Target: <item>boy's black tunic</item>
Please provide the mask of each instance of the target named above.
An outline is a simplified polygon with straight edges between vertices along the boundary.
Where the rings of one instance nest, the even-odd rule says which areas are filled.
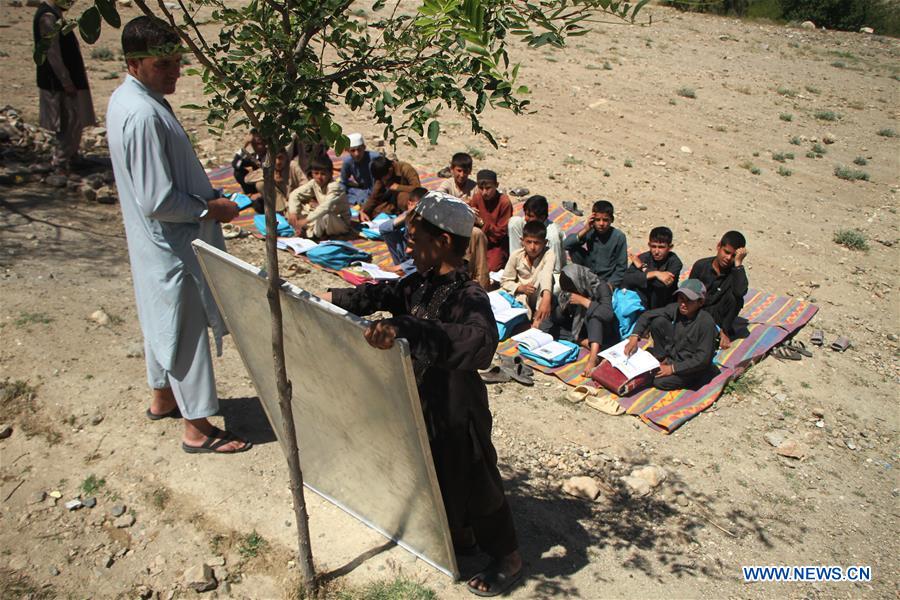
[[[472,527],[478,543],[485,552],[497,558],[504,556],[517,548],[515,533],[497,465],[497,456],[491,440],[492,416],[489,409],[486,388],[476,370],[490,366],[498,343],[498,332],[486,292],[470,278],[464,267],[442,276],[430,272],[424,275],[416,273],[396,282],[363,285],[353,289],[331,289],[333,303],[357,315],[366,315],[379,311],[389,311],[394,317],[388,321],[398,328],[398,336],[408,340],[418,377],[418,389],[434,462],[451,530]],[[428,305],[435,293],[447,295],[437,312],[437,319],[428,320],[411,315],[415,307]]]
[[[698,279],[705,285],[707,292],[704,308],[714,319],[717,325],[731,337],[735,335],[734,322],[744,304],[744,297],[747,293],[749,286],[747,275],[743,266],[733,266],[727,271],[717,274],[713,267],[716,256],[696,260],[691,270],[690,277]]]

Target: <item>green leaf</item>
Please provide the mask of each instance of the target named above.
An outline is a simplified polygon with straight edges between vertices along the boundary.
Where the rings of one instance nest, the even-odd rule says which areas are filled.
[[[103,18],[111,27],[118,28],[121,26],[121,20],[115,5],[114,0],[95,0],[95,5]]]
[[[96,6],[92,6],[84,12],[78,20],[78,26],[80,35],[87,44],[93,44],[99,37],[101,30],[101,16],[99,11]]]
[[[180,106],[180,108],[190,110],[204,110],[208,107],[195,104],[184,104]]]
[[[436,120],[432,120],[428,127],[428,136],[429,140],[432,145],[436,144],[440,133],[440,123]]]

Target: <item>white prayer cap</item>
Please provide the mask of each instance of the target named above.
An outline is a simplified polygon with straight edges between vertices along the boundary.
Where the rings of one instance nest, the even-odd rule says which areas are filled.
[[[475,213],[469,205],[455,197],[445,193],[436,191],[431,191],[423,197],[415,207],[414,212],[433,225],[446,232],[467,238],[471,236],[475,220]]]
[[[365,145],[364,139],[361,133],[352,133],[348,135],[349,143],[349,148],[354,148],[359,147]]]

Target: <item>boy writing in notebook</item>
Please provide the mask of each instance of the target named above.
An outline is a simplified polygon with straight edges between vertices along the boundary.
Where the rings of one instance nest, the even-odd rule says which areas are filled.
[[[522,564],[510,508],[506,498],[491,437],[492,420],[486,388],[476,370],[489,367],[498,343],[498,333],[487,293],[469,277],[463,259],[475,217],[469,205],[441,192],[430,192],[418,203],[409,221],[410,247],[417,272],[400,280],[354,288],[328,290],[323,298],[353,313],[364,316],[379,311],[388,311],[394,316],[371,324],[364,333],[366,341],[375,348],[390,349],[399,337],[408,341],[436,472],[455,546],[474,542],[493,559],[489,566],[468,581],[470,592],[494,596],[507,590],[521,576]]]
[[[542,221],[530,221],[524,225],[519,249],[512,253],[504,269],[501,281],[501,288],[511,294],[527,308],[529,317],[532,321],[532,327],[539,328],[544,319],[548,317],[551,310],[553,282],[553,270],[555,263],[554,252],[547,247],[546,227]]]
[[[614,221],[614,207],[610,202],[603,200],[595,202],[584,227],[576,234],[571,234],[564,240],[564,248],[568,251],[573,263],[585,266],[609,284],[612,289],[618,287],[622,281],[627,267],[627,245],[626,236],[612,225]]]
[[[668,227],[655,227],[650,232],[648,245],[649,250],[636,256],[629,256],[629,264],[623,279],[623,287],[636,291],[640,297],[643,305],[648,310],[662,307],[672,303],[678,280],[683,265],[678,256],[672,251],[673,233]]]

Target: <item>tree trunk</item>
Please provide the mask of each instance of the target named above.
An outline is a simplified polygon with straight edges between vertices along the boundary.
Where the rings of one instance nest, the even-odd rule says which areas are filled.
[[[304,497],[303,480],[291,401],[292,397],[292,384],[287,378],[284,352],[282,311],[279,291],[282,281],[279,276],[277,250],[277,233],[274,170],[277,144],[267,139],[268,149],[264,163],[264,196],[266,231],[266,269],[268,281],[267,297],[271,316],[272,351],[281,415],[283,421],[291,488],[298,537],[299,565],[307,598],[315,598],[317,591],[317,581],[313,562],[308,523],[308,514]]]

